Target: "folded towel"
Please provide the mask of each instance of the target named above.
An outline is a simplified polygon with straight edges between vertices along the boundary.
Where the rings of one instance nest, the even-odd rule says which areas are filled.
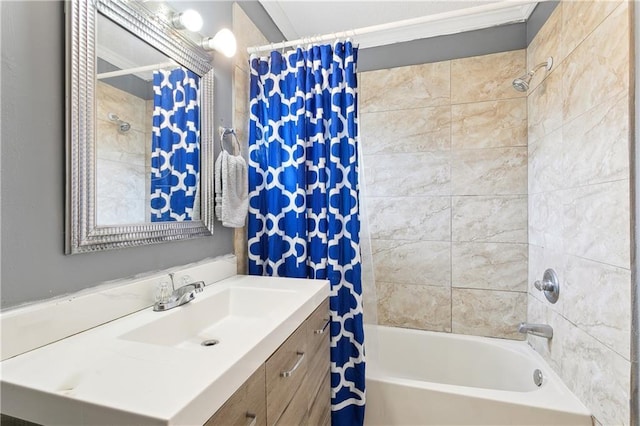
[[[246,217],[248,210],[248,169],[245,161],[240,155],[236,156],[230,155],[227,151],[222,150],[215,163],[215,211],[217,219],[222,222],[223,226],[233,228],[240,228],[244,226]]]

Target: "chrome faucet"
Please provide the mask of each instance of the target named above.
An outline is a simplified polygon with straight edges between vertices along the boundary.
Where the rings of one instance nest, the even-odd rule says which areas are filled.
[[[543,337],[549,339],[553,339],[553,331],[552,327],[546,324],[534,324],[522,322],[518,327],[518,332],[525,334],[531,334],[536,336]]]
[[[202,292],[205,286],[204,281],[199,281],[185,285],[174,290],[166,300],[159,301],[154,304],[153,309],[155,311],[165,311],[180,306],[189,302],[195,298],[195,293]]]

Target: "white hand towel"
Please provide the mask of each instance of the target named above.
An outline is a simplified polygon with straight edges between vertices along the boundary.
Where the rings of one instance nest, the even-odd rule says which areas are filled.
[[[233,228],[240,228],[244,226],[246,217],[248,210],[248,169],[245,160],[240,156],[234,156],[223,150],[218,157],[215,163],[215,211],[217,219],[221,221],[223,226]]]

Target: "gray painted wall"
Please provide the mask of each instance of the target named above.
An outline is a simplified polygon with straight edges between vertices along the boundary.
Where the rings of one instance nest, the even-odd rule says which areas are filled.
[[[358,59],[358,71],[362,72],[436,62],[521,49],[526,48],[526,24],[519,23],[455,34],[435,37],[363,49],[359,50]]]
[[[1,1],[0,49],[2,60],[0,75],[1,83],[1,182],[0,243],[3,247],[0,270],[2,308],[70,293],[110,280],[170,267],[232,252],[232,231],[216,223],[215,236],[186,241],[69,256],[64,255],[65,227],[65,113],[64,20],[63,3],[58,1]],[[232,61],[216,55],[213,62],[216,69],[215,116],[227,123],[232,123]],[[195,2],[207,22],[206,33],[213,35],[222,26],[231,27],[231,2]],[[180,2],[180,8],[186,8],[188,2]]]

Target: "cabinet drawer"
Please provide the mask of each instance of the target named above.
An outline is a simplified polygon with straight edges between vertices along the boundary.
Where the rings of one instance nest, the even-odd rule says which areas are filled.
[[[264,395],[265,389],[265,367],[263,363],[252,375],[210,419],[205,424],[205,426],[246,426],[250,425],[261,426],[266,426],[266,407]]]
[[[318,351],[323,343],[329,341],[330,327],[328,324],[329,318],[329,300],[327,299],[310,315],[306,322],[308,329],[308,337],[309,347],[308,349],[310,353],[314,353]]]
[[[307,372],[308,361],[307,346],[307,325],[303,323],[280,347],[266,362],[267,412],[267,425],[275,425],[300,386]]]

